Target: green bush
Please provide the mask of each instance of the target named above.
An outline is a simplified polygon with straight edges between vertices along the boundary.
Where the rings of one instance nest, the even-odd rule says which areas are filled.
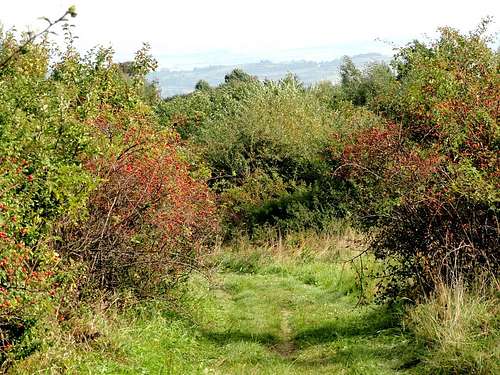
[[[259,226],[275,226],[287,231],[307,227],[321,228],[331,216],[342,216],[343,209],[338,205],[339,192],[348,188],[340,182],[337,187],[328,177],[330,167],[323,155],[334,129],[345,120],[341,113],[334,113],[311,92],[307,90],[293,77],[289,77],[280,82],[265,82],[255,88],[252,80],[253,93],[240,102],[240,108],[236,113],[208,121],[191,140],[198,146],[203,159],[212,171],[211,183],[214,190],[219,192],[229,226],[234,225],[245,228],[251,232]]]
[[[98,48],[81,57],[73,47],[71,35],[66,27],[67,47],[64,51],[52,49],[49,40],[38,42],[32,38],[26,42],[9,32],[0,35],[0,360],[30,354],[22,342],[41,317],[52,313],[62,320],[74,312],[81,290],[97,294],[96,286],[105,290],[139,290],[142,297],[149,291],[173,283],[188,271],[196,267],[196,261],[217,230],[214,201],[205,182],[191,176],[188,164],[180,154],[179,137],[173,130],[160,128],[150,103],[154,101],[144,79],[145,75],[155,64],[146,47],[138,52],[126,75],[122,67],[114,62],[111,49]]]
[[[397,82],[390,96],[383,92],[376,100],[387,120],[376,126],[354,132],[348,139],[344,148],[333,158],[341,163],[336,173],[355,185],[359,200],[355,206],[359,224],[376,228],[373,249],[379,258],[389,261],[387,270],[390,281],[386,289],[390,296],[398,296],[402,293],[415,298],[432,290],[437,279],[451,282],[458,274],[469,280],[485,270],[497,275],[500,259],[498,255],[499,243],[498,213],[500,207],[498,154],[500,145],[497,100],[499,96],[498,55],[489,48],[489,38],[486,33],[487,22],[469,34],[464,35],[452,29],[443,28],[439,38],[428,44],[416,42],[400,50],[393,63],[396,69]]]
[[[160,123],[167,128],[174,127],[184,139],[197,135],[210,121],[216,121],[233,116],[237,113],[245,100],[261,88],[261,84],[258,80],[254,79],[249,76],[244,80],[237,79],[238,74],[227,75],[235,78],[227,79],[225,83],[215,88],[211,88],[204,85],[202,89],[198,89],[192,93],[187,95],[176,96],[165,99],[156,106],[156,110]]]
[[[341,217],[349,214],[348,200],[352,198],[352,184],[341,179],[331,176],[331,170],[339,165],[326,158],[327,149],[332,147],[341,148],[348,135],[361,128],[365,128],[379,122],[379,118],[367,109],[354,106],[343,97],[335,97],[334,92],[342,92],[340,88],[323,84],[307,90],[296,77],[291,75],[278,82],[267,81],[261,82],[241,72],[232,72],[224,83],[217,87],[197,91],[189,95],[167,99],[158,106],[157,112],[165,126],[171,124],[178,129],[186,140],[186,149],[190,159],[197,169],[211,174],[209,182],[215,192],[219,193],[227,229],[244,229],[252,233],[260,231],[259,227],[273,226],[287,231],[308,227],[320,229],[327,226],[332,217]]]
[[[203,154],[216,176],[234,176],[238,178],[244,178],[259,169],[268,173],[275,171],[285,178],[307,179],[308,175],[314,176],[318,169],[315,164],[320,163],[320,153],[326,145],[331,129],[327,112],[313,96],[304,92],[296,81],[278,83],[270,82],[260,85],[259,90],[241,103],[241,109],[233,116],[227,116],[220,120],[210,121],[195,139],[203,148]]]
[[[340,70],[341,76],[341,82],[338,90],[337,100],[341,99],[346,100],[358,106],[366,105],[378,112],[379,102],[383,97],[391,94],[396,84],[396,79],[390,67],[383,63],[373,63],[362,69],[357,68],[349,57],[344,57]]]
[[[30,44],[22,54],[11,59],[0,68],[0,292],[0,355],[28,331],[37,312],[54,292],[60,260],[50,245],[50,234],[56,221],[64,215],[71,222],[85,217],[87,199],[98,181],[84,168],[83,159],[95,150],[90,129],[86,127],[79,112],[73,109],[79,99],[72,85],[54,78],[47,78],[51,55],[48,43],[44,43]],[[15,54],[23,42],[16,39],[11,32],[0,35],[0,61],[4,61]]]

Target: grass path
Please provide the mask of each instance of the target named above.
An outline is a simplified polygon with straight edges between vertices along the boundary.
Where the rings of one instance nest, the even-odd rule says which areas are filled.
[[[497,303],[492,299],[479,301],[474,299],[455,305],[453,295],[449,298],[450,308],[425,304],[422,319],[431,318],[431,328],[451,339],[436,349],[419,344],[409,331],[403,329],[401,316],[386,307],[370,302],[376,280],[366,278],[362,289],[359,285],[359,275],[378,271],[379,265],[368,258],[361,273],[359,265],[352,262],[354,252],[348,250],[349,240],[344,247],[325,246],[321,243],[308,243],[309,237],[302,241],[290,241],[289,247],[258,247],[253,245],[222,250],[209,258],[211,271],[203,276],[195,274],[170,293],[171,302],[157,300],[137,302],[133,298],[127,308],[82,308],[68,321],[40,327],[48,336],[43,342],[33,341],[38,348],[33,354],[17,361],[8,373],[19,374],[170,374],[174,375],[205,374],[234,375],[355,374],[364,375],[444,373],[449,369],[467,369],[448,373],[498,373],[498,339]],[[481,336],[467,342],[469,353],[458,352],[453,345],[466,332],[480,332]],[[439,331],[440,317],[435,317],[440,311],[451,312],[452,322],[444,321],[443,331]],[[471,321],[455,321],[457,311],[465,312],[462,317]],[[361,289],[365,291],[364,298],[360,299]]]
[[[203,330],[203,338],[211,343],[213,360],[207,363],[206,372],[220,374],[386,374],[403,373],[413,360],[414,348],[411,339],[403,334],[390,313],[378,306],[356,306],[357,300],[353,296],[308,283],[293,275],[227,273],[220,275],[221,283],[213,292],[216,297],[214,307],[220,318],[207,324]]]
[[[373,304],[358,304],[358,292],[354,270],[347,270],[339,263],[329,261],[277,262],[274,258],[264,264],[249,264],[249,257],[242,262],[231,260],[220,266],[210,281],[202,277],[193,277],[185,286],[186,292],[181,299],[181,312],[173,313],[171,309],[158,301],[138,307],[124,315],[116,315],[113,319],[91,316],[94,328],[102,333],[97,339],[84,345],[54,345],[21,363],[13,373],[76,374],[270,374],[378,374],[418,373],[417,350],[413,339],[398,326],[399,319],[384,307]]]

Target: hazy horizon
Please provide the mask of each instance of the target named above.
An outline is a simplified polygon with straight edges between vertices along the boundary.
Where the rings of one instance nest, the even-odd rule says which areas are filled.
[[[259,54],[247,54],[225,49],[214,50],[203,52],[186,54],[155,56],[158,60],[160,65],[160,69],[175,71],[190,71],[194,69],[215,66],[228,66],[252,64],[268,61],[275,63],[284,63],[298,61],[327,62],[338,59],[344,56],[350,56],[375,53],[385,56],[392,56],[392,48],[377,47],[377,42],[360,45],[344,46],[340,45],[320,46],[308,48],[293,49],[281,50]]]
[[[158,60],[161,68],[184,70],[223,63],[229,65],[257,62],[263,60],[277,62],[297,60],[326,61],[349,55],[368,53],[392,54],[392,45],[400,46],[415,38],[421,39],[433,34],[439,26],[451,26],[464,31],[473,29],[484,16],[500,17],[500,2],[481,0],[473,2],[461,2],[446,0],[439,2],[428,0],[403,5],[395,0],[360,1],[338,4],[328,1],[316,0],[288,2],[256,0],[252,2],[241,0],[223,0],[212,2],[193,0],[162,2],[152,0],[130,3],[115,0],[101,1],[93,0],[53,1],[20,0],[0,5],[0,21],[7,29],[14,26],[19,30],[38,30],[45,25],[38,17],[45,16],[53,19],[59,16],[73,3],[79,15],[70,21],[75,24],[76,45],[79,50],[84,51],[98,44],[114,47],[118,61],[130,60],[145,41],[151,44],[151,52]],[[493,27],[498,30],[496,22]]]

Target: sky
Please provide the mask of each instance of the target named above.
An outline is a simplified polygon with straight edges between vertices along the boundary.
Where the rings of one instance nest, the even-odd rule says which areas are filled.
[[[97,45],[113,46],[118,60],[129,60],[145,41],[151,44],[153,55],[160,61],[160,67],[178,69],[224,63],[232,64],[259,61],[265,59],[276,61],[300,59],[321,61],[336,58],[345,54],[351,55],[370,52],[391,53],[393,45],[399,46],[412,39],[432,35],[439,26],[451,26],[464,31],[473,29],[483,17],[490,15],[496,19],[492,31],[497,31],[500,23],[500,1],[490,0],[398,0],[345,0],[341,1],[329,0],[162,0],[0,0],[0,21],[6,29],[14,26],[20,30],[29,29],[36,30],[45,25],[38,17],[44,16],[54,19],[61,15],[70,5],[75,5],[78,16],[70,21],[75,24],[75,33],[79,38],[76,46],[83,51]]]

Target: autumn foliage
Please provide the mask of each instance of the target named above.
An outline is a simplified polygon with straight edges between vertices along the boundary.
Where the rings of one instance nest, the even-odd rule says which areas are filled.
[[[141,294],[147,294],[174,283],[188,271],[197,267],[197,262],[207,245],[211,243],[217,230],[217,223],[214,199],[204,183],[191,177],[187,163],[181,159],[177,150],[180,141],[178,135],[169,131],[154,131],[145,123],[127,130],[123,135],[120,154],[97,156],[87,160],[86,167],[102,181],[89,199],[88,217],[83,223],[76,226],[63,226],[62,240],[60,244],[61,252],[86,263],[91,285],[108,290],[131,288]],[[102,119],[97,119],[93,125],[102,128]]]
[[[354,133],[339,156],[342,165],[336,173],[356,184],[358,189],[357,216],[361,224],[375,227],[373,249],[377,257],[390,261],[386,271],[390,281],[384,285],[389,296],[396,297],[402,293],[415,298],[429,292],[439,282],[451,283],[458,278],[472,280],[482,273],[497,274],[500,265],[498,212],[500,208],[500,188],[499,130],[498,126],[500,89],[498,55],[489,48],[485,22],[467,36],[451,29],[442,29],[440,39],[428,45],[416,42],[400,50],[394,62],[397,81],[390,96],[379,96],[376,103],[384,112],[385,121],[376,127],[361,130]]]
[[[10,33],[0,35],[0,361],[30,335],[30,330],[42,316],[54,314],[58,320],[65,320],[64,313],[98,293],[104,295],[120,291],[131,291],[141,298],[164,292],[198,265],[200,255],[204,254],[215,237],[218,229],[214,200],[204,180],[192,176],[189,164],[182,155],[183,146],[176,132],[159,126],[151,106],[155,99],[154,87],[145,83],[145,74],[156,65],[145,47],[139,51],[127,72],[113,61],[113,51],[102,47],[82,56],[74,49],[69,25],[63,27],[68,45],[66,50],[54,50],[48,41],[24,40]],[[33,348],[23,348],[22,353],[28,354]]]

